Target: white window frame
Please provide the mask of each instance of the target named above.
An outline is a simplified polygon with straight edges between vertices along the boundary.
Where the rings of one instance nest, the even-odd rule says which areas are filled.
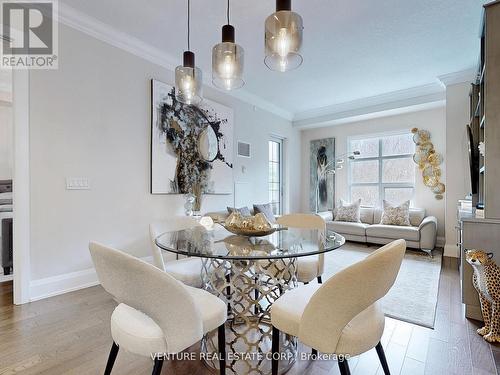
[[[347,148],[351,154],[353,152],[357,150],[351,149],[351,142],[357,140],[367,140],[375,138],[378,138],[378,157],[364,157],[361,155],[355,159],[348,162],[348,182],[349,198],[352,202],[352,187],[369,186],[375,186],[379,188],[378,207],[382,207],[382,203],[385,198],[385,189],[390,188],[413,188],[413,193],[410,201],[410,205],[413,206],[415,198],[416,188],[416,179],[411,183],[383,183],[383,160],[389,160],[409,158],[412,158],[414,153],[397,155],[383,156],[382,143],[382,138],[390,136],[405,135],[411,133],[408,131],[397,131],[399,132],[394,132],[361,136],[347,138],[348,143]],[[378,183],[352,183],[352,169],[353,163],[368,161],[372,161],[375,160],[379,162],[379,166]]]
[[[282,215],[284,211],[284,143],[284,139],[278,136],[270,135],[268,141],[268,148],[270,142],[274,142],[279,144],[279,184],[280,182],[279,191],[279,205],[277,215]],[[268,169],[269,171],[270,161],[268,156]],[[268,195],[270,191],[269,186],[270,181],[268,181]],[[270,203],[274,203],[271,200]]]

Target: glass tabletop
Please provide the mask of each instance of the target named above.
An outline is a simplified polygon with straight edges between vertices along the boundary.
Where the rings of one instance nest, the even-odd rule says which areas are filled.
[[[215,225],[213,229],[208,229],[202,226],[192,228],[179,231],[165,233],[157,237],[155,241],[158,247],[166,251],[193,257],[227,259],[244,260],[293,258],[318,254],[328,252],[338,248],[346,242],[343,236],[328,230],[321,236],[318,230],[291,228],[284,228],[270,235],[262,237],[246,237],[232,234],[220,225]]]

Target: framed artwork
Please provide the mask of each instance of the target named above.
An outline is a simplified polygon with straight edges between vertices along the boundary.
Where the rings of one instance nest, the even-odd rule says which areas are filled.
[[[175,87],[156,80],[151,81],[151,194],[184,194],[201,192],[205,194],[233,194],[233,113],[232,109],[209,100],[204,100],[200,106],[187,105],[177,101],[175,97]]]
[[[333,210],[335,199],[335,138],[325,138],[327,139],[314,140],[310,142],[310,197],[309,195],[310,209],[313,212],[317,212]]]

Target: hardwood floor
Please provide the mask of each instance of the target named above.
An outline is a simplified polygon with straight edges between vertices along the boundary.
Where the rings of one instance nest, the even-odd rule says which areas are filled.
[[[70,374],[102,374],[111,344],[109,317],[115,304],[108,294],[100,287],[94,287],[21,306],[13,306],[6,296],[11,295],[12,283],[0,284],[0,375],[15,374],[42,374],[47,375]],[[500,347],[491,346],[475,333],[478,323],[464,318],[460,297],[458,271],[448,265],[443,268],[441,276],[436,322],[434,330],[387,318],[386,327],[382,341],[392,375],[446,375],[450,374],[471,375],[488,375],[497,374],[494,358],[500,363]],[[151,374],[152,365],[150,360],[120,351],[112,374],[136,375]],[[300,361],[287,374],[331,375],[340,374],[335,361]],[[352,375],[383,375],[375,350],[371,351],[349,361]],[[194,375],[210,373],[202,363],[195,361],[172,361],[164,366],[162,374]],[[199,347],[195,345],[188,351],[196,351]],[[309,348],[301,347],[301,350],[309,352]]]

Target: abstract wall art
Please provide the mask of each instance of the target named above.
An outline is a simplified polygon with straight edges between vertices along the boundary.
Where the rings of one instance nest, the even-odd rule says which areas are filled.
[[[231,194],[233,190],[233,172],[232,168],[233,150],[233,113],[232,109],[209,100],[204,100],[200,106],[186,105],[175,100],[175,87],[153,79],[151,83],[152,97],[151,136],[151,194],[193,194],[199,197],[202,194]]]
[[[334,196],[335,188],[335,138],[325,138],[327,139],[314,140],[310,142],[310,196],[309,194],[310,210],[313,212],[319,212],[333,209],[335,200]]]

